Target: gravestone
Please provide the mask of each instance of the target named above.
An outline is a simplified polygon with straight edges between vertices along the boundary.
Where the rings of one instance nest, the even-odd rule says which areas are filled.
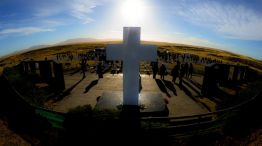
[[[24,70],[27,74],[29,70],[28,63],[24,63]]]
[[[61,91],[65,89],[65,83],[64,79],[63,70],[62,64],[61,64],[54,62],[53,63],[55,80],[54,78],[54,84],[58,90],[59,91]]]
[[[247,67],[245,66],[236,65],[220,64],[213,63],[206,66],[205,69],[204,77],[201,92],[202,94],[208,96],[213,96],[217,94],[216,92],[218,91],[218,86],[233,87],[235,87],[240,84],[244,81],[246,80],[246,73]]]
[[[238,78],[239,70],[239,66],[235,66],[234,69],[232,80],[235,82],[237,82]]]
[[[34,74],[36,73],[36,66],[34,61],[30,61],[29,63],[30,71],[33,75]]]
[[[52,88],[56,89],[57,92],[59,92],[65,89],[65,84],[63,70],[62,64],[57,63],[53,61],[47,60],[43,61],[23,61],[19,64],[20,72],[20,73],[24,75],[28,75],[32,78],[30,79],[35,79],[35,82],[45,82],[49,84]],[[39,68],[36,66],[39,65]]]
[[[50,82],[50,81],[52,77],[51,62],[49,61],[40,61],[39,64],[40,75],[45,81]]]

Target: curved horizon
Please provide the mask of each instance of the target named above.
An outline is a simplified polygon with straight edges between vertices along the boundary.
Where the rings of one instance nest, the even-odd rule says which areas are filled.
[[[122,39],[122,28],[125,26],[139,26],[142,28],[141,33],[141,39],[147,40],[176,43],[214,48],[223,50],[257,59],[262,61],[262,31],[260,27],[262,23],[262,1],[256,1],[248,2],[243,0],[237,1],[215,1],[207,0],[199,2],[195,0],[179,0],[175,1],[169,0],[165,1],[155,0],[84,0],[64,1],[50,0],[38,2],[31,0],[22,1],[15,0],[1,2],[0,7],[0,57],[35,46],[45,44],[53,44],[61,42],[65,40],[76,38],[89,38],[104,39],[108,38],[117,39]]]

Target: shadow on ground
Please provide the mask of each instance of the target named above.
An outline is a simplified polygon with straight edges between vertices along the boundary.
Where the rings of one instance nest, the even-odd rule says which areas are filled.
[[[180,85],[176,83],[177,86],[188,96],[193,99],[194,99],[192,94],[190,90],[184,85],[183,86],[184,82],[183,81],[182,85]]]
[[[55,101],[60,101],[58,100],[64,99],[62,98],[70,94],[71,91],[80,83],[85,79],[83,78],[80,79],[80,80],[69,88],[65,90],[61,93],[55,98]]]
[[[163,80],[157,79],[155,79],[156,82],[161,91],[164,92],[170,99],[171,96],[167,90],[166,86],[165,85],[162,81]]]
[[[197,93],[199,96],[202,94],[200,93],[199,88],[198,86],[195,86],[194,84],[193,85],[189,83],[191,83],[194,82],[191,79],[183,80],[183,83],[188,86],[188,87],[191,88],[195,93]],[[197,87],[198,89],[196,89]],[[194,86],[193,86],[194,85]]]
[[[177,96],[177,93],[175,87],[171,81],[163,80],[165,81],[163,81],[166,87],[173,92],[174,95]]]
[[[93,87],[98,84],[98,80],[93,80],[85,89],[84,93],[86,93]]]

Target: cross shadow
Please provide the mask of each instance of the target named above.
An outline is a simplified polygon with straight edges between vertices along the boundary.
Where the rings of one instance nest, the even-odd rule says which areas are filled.
[[[161,91],[165,93],[168,97],[172,97],[171,96],[168,92],[165,85],[164,84],[160,79],[155,79],[156,82]]]
[[[164,83],[167,88],[172,91],[175,96],[177,96],[177,93],[175,88],[172,82],[170,81],[164,80]]]
[[[96,85],[97,85],[98,81],[99,80],[93,80],[85,89],[84,93],[87,93],[90,89]]]

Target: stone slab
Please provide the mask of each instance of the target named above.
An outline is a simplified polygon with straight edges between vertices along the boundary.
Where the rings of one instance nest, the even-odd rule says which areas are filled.
[[[139,95],[139,101],[140,115],[143,116],[168,116],[168,110],[167,106],[165,102],[162,94],[157,92],[144,92]],[[123,95],[121,91],[105,91],[107,92],[103,92],[102,96],[99,99],[95,107],[96,110],[116,110],[121,111],[123,104]]]

